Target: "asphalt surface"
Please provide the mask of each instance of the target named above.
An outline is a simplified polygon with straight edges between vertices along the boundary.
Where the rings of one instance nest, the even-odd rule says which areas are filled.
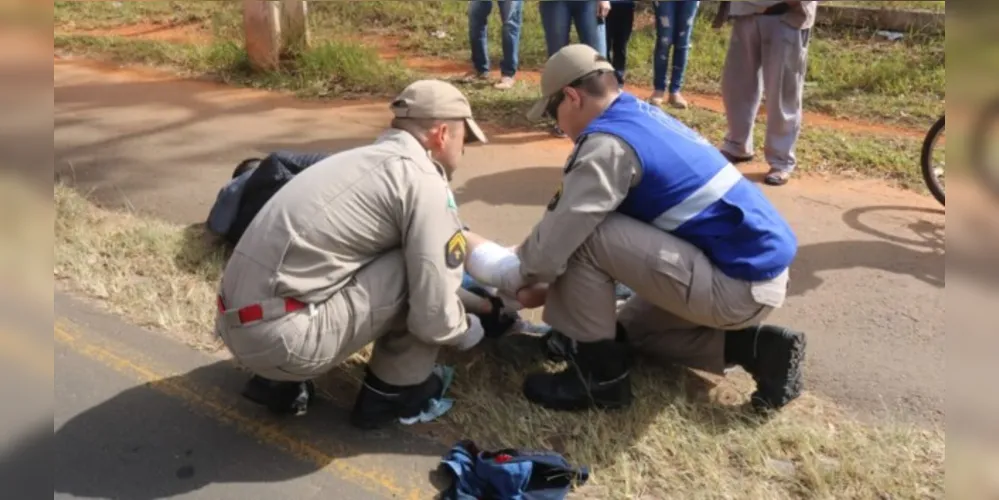
[[[787,217],[802,243],[791,273],[791,293],[785,306],[770,319],[808,333],[807,388],[869,418],[889,418],[933,424],[942,422],[944,395],[944,212],[929,196],[893,189],[875,181],[846,180],[833,177],[802,176],[783,188],[762,187],[767,195]],[[202,223],[218,190],[239,160],[278,149],[333,151],[370,142],[391,118],[384,103],[360,102],[335,104],[303,101],[276,94],[173,79],[162,74],[114,70],[84,62],[55,61],[55,145],[57,173],[111,206],[128,208],[184,224]],[[571,144],[535,134],[492,134],[490,145],[468,149],[465,163],[453,183],[463,218],[475,230],[509,244],[517,243],[536,221],[555,188]],[[760,167],[749,166],[746,175],[759,180]]]
[[[323,399],[303,417],[282,419],[238,395],[248,376],[229,362],[192,350],[170,338],[129,325],[67,295],[55,295],[55,398],[54,433],[37,440],[50,446],[51,484],[56,498],[118,498],[122,499],[189,498],[219,499],[334,498],[352,500],[383,498],[425,499],[437,493],[431,476],[446,448],[398,430],[358,432],[346,424],[347,410]]]

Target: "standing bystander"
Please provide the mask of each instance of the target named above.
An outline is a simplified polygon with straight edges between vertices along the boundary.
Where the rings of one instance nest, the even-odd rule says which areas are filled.
[[[513,87],[518,66],[519,45],[522,22],[523,0],[496,0],[502,20],[502,44],[503,58],[500,64],[501,78],[493,87],[503,90]],[[469,40],[473,71],[466,76],[466,80],[487,79],[490,67],[488,49],[488,20],[493,8],[493,0],[473,0],[468,2]]]
[[[657,35],[654,52],[653,75],[654,91],[650,99],[650,104],[661,105],[668,89],[668,104],[683,110],[689,106],[680,93],[687,64],[691,37],[699,1],[679,0],[677,1],[653,1],[656,19],[656,31]],[[672,64],[667,88],[667,69],[670,68],[669,61],[672,48]]]
[[[817,1],[754,1],[723,2],[715,27],[725,18],[733,20],[732,32],[722,77],[722,91],[728,125],[728,131],[720,151],[734,164],[753,159],[752,130],[762,94],[766,97],[767,118],[764,154],[770,169],[765,178],[766,185],[785,185],[796,167],[794,148],[800,133],[802,118],[802,99],[811,29],[814,25],[817,7]]]
[[[606,34],[607,56],[615,70],[619,86],[623,86],[626,74],[627,60],[627,50],[633,29],[635,6],[634,0],[611,0],[611,9],[606,19]]]

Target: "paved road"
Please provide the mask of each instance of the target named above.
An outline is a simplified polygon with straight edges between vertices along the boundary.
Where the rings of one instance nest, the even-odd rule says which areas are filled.
[[[930,197],[888,188],[880,183],[805,176],[782,188],[764,187],[766,193],[789,218],[801,241],[800,255],[792,270],[791,297],[773,319],[809,333],[808,389],[847,405],[862,415],[941,423],[944,396],[943,213]],[[276,149],[335,150],[369,142],[389,120],[385,104],[365,102],[338,104],[304,102],[271,93],[228,88],[203,82],[175,81],[160,74],[114,71],[79,62],[55,61],[55,145],[58,174],[74,180],[109,205],[124,206],[182,223],[202,222],[217,191],[239,159]],[[454,182],[464,219],[471,227],[509,244],[517,242],[539,216],[558,181],[569,143],[528,134],[494,134],[492,145],[468,149],[467,160]],[[747,174],[756,179],[760,173],[751,166]]]
[[[54,444],[49,465],[54,472],[51,482],[56,498],[72,497],[149,499],[170,497],[219,499],[330,498],[330,491],[347,500],[381,498],[424,499],[436,492],[429,477],[444,450],[440,444],[421,440],[401,431],[366,433],[353,432],[346,423],[346,410],[324,400],[304,417],[281,421],[237,394],[247,377],[229,362],[197,352],[169,338],[124,323],[66,295],[55,296],[55,363],[59,372],[53,389],[56,400]]]

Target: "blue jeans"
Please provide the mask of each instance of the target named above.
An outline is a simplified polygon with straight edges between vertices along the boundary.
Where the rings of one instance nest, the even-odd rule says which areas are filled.
[[[503,20],[502,35],[502,42],[503,56],[500,66],[502,76],[514,76],[518,68],[518,57],[522,18],[523,0],[496,0],[499,4],[500,14]],[[487,32],[488,19],[493,7],[493,0],[472,0],[468,4],[469,40],[473,65],[476,72],[483,73],[489,71],[488,39]]]
[[[575,25],[577,34],[581,43],[591,46],[602,55],[606,56],[606,37],[603,25],[598,25],[597,18],[597,9],[598,5],[596,0],[540,0],[539,5],[539,10],[544,31],[547,51],[549,57],[569,43],[571,25]]]
[[[670,49],[672,48],[673,61],[668,91],[672,93],[679,92],[682,85],[690,47],[690,41],[696,13],[700,2],[688,0],[678,1],[660,1],[654,2],[657,35],[654,52],[654,70],[653,83],[656,91],[667,91],[666,78]]]

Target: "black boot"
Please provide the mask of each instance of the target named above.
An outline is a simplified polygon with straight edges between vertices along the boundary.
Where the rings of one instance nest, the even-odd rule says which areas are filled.
[[[804,334],[782,327],[770,325],[763,325],[740,330],[726,332],[725,351],[726,364],[740,364],[755,380],[757,388],[751,397],[752,406],[759,411],[778,410],[799,397],[803,389],[802,369],[805,355],[806,339]]]
[[[279,414],[289,414],[297,416],[304,415],[315,398],[315,387],[313,381],[297,382],[290,382],[274,381],[255,375],[247,382],[242,395],[252,401],[267,407],[272,411]]]
[[[558,331],[553,329],[543,337],[543,344],[544,354],[546,358],[552,361],[557,362],[568,361],[568,352],[574,348],[574,341],[565,335]],[[622,325],[618,322],[616,325],[616,334],[615,338],[618,343],[628,344],[627,334]]]
[[[630,381],[630,354],[627,344],[612,340],[586,343],[578,342],[570,342],[571,348],[566,353],[569,366],[560,373],[537,373],[529,375],[525,381],[523,390],[525,396],[529,401],[553,410],[578,411],[594,408],[603,409],[614,409],[627,407],[631,403],[632,397]]]
[[[422,383],[410,386],[398,386],[386,383],[374,375],[369,369],[356,399],[350,418],[351,424],[357,428],[369,430],[381,427],[403,418],[418,416],[427,406],[430,400],[440,396],[443,389],[443,381],[436,374],[432,374]]]

